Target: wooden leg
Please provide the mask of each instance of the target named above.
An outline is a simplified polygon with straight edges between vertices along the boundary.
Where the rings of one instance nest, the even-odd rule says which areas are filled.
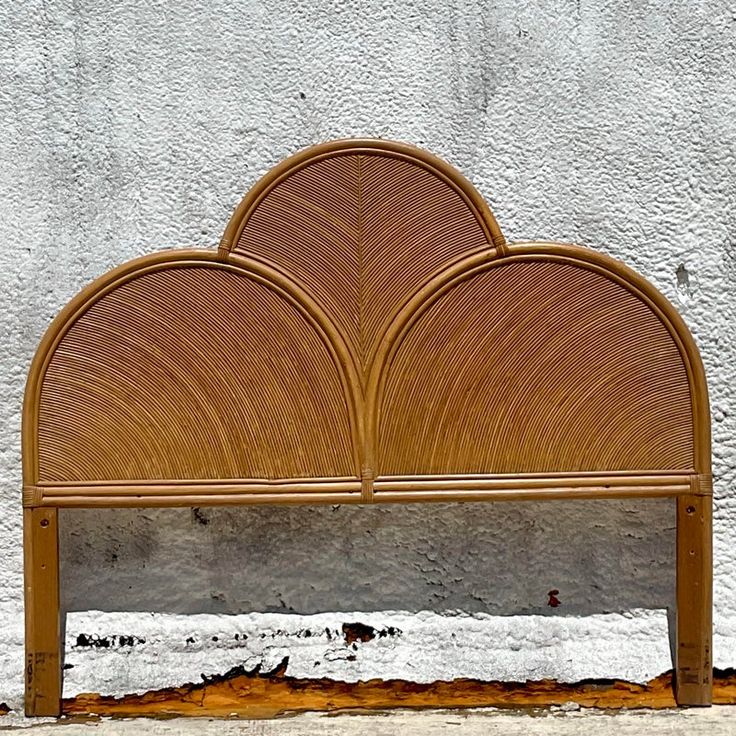
[[[26,662],[25,676],[26,680],[25,710],[26,716],[59,716],[61,711],[61,668],[59,578],[57,508],[25,508],[24,513],[25,610]]]
[[[711,706],[712,695],[712,497],[691,495],[679,497],[677,501],[677,628],[675,694],[679,706]]]

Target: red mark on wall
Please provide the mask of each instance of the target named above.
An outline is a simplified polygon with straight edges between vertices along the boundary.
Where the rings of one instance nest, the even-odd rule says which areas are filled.
[[[548,600],[547,605],[551,607],[557,607],[561,605],[561,601],[557,597],[559,594],[559,590],[553,589],[548,592]]]

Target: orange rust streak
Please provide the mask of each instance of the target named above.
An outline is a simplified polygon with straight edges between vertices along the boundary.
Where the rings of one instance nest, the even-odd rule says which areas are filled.
[[[547,680],[520,683],[461,679],[422,684],[401,680],[374,680],[352,683],[324,679],[302,679],[285,676],[283,664],[273,673],[260,674],[257,669],[199,683],[115,698],[91,694],[81,694],[62,703],[65,715],[89,714],[127,716],[149,715],[271,717],[289,712],[400,708],[546,707],[572,701],[583,707],[610,708],[648,708],[659,709],[676,707],[672,689],[672,672],[667,672],[642,685],[620,680],[583,682],[568,684]],[[713,704],[736,704],[736,671],[729,670],[714,674]]]

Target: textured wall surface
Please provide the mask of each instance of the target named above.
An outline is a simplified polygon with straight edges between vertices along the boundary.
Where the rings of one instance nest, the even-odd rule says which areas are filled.
[[[374,0],[116,2],[29,1],[0,3],[0,391],[0,699],[17,704],[22,692],[22,596],[20,410],[26,372],[37,343],[53,316],[82,286],[117,263],[156,249],[214,245],[243,192],[267,169],[302,146],[336,137],[373,136],[404,140],[425,147],[460,167],[488,200],[508,238],[576,241],[624,260],[655,283],[680,308],[702,351],[710,386],[714,433],[716,666],[736,666],[736,117],[736,13],[726,0],[660,2],[572,0],[405,2]],[[235,664],[231,643],[232,614],[254,612],[242,626],[272,631],[279,613],[279,651],[288,655],[305,622],[296,614],[387,611],[413,635],[392,649],[390,636],[352,662],[323,657],[310,673],[352,679],[365,672],[418,679],[458,676],[519,677],[526,661],[529,675],[602,676],[608,666],[587,666],[596,647],[621,651],[620,674],[642,680],[662,661],[661,647],[623,645],[651,630],[651,611],[672,607],[674,516],[670,502],[430,507],[62,512],[64,606],[80,613],[70,617],[71,646],[79,636],[118,637],[111,645],[70,649],[67,693],[104,687],[108,693],[177,683],[191,676],[187,657],[163,656],[182,646],[180,633],[190,627],[202,671],[216,673]],[[552,656],[540,669],[537,647],[519,646],[517,631],[530,631]],[[139,658],[128,637],[147,637],[157,646]],[[518,630],[484,614],[518,616]],[[559,589],[560,607],[546,606],[550,589]],[[507,644],[519,654],[512,662],[500,654]],[[422,611],[443,612],[428,627]],[[555,656],[578,661],[574,668],[553,662]],[[357,614],[331,615],[336,627]],[[170,633],[161,618],[172,614]]]

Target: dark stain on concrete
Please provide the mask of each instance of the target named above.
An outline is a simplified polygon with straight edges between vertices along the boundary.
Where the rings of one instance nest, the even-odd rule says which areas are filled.
[[[376,629],[371,626],[357,622],[353,623],[343,623],[342,628],[342,632],[346,642],[349,645],[357,641],[366,642],[373,640],[376,636]]]
[[[193,520],[198,524],[204,526],[209,525],[210,521],[209,517],[198,507],[194,507],[191,511]]]
[[[143,638],[135,636],[117,635],[107,636],[87,635],[81,632],[76,639],[75,647],[80,648],[103,648],[124,647],[132,647],[140,644],[144,644],[146,640]]]
[[[359,622],[347,623],[342,623],[342,633],[347,645],[355,644],[355,642],[368,642],[376,638],[384,638],[388,636],[392,637],[401,635],[401,630],[395,627],[391,626],[378,630],[371,626]]]

